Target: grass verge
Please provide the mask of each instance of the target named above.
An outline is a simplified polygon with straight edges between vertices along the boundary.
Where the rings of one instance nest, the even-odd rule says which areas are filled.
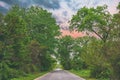
[[[13,80],[33,80],[38,77],[39,77],[47,73],[48,72],[41,72],[41,73],[29,74],[27,75],[29,76],[16,78],[10,79]]]
[[[71,72],[87,80],[96,80],[98,79],[90,78],[90,70],[77,70],[79,71],[74,70],[70,70],[70,72]]]

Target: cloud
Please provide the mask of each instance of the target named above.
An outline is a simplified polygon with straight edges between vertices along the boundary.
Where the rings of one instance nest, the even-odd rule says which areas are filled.
[[[94,7],[101,6],[105,4],[108,5],[108,9],[110,12],[110,13],[114,14],[112,13],[116,13],[116,7],[118,4],[119,1],[120,3],[120,0],[61,0],[60,4],[60,8],[56,10],[51,11],[56,19],[57,23],[60,25],[62,34],[63,36],[67,35],[71,35],[72,37],[76,37],[85,36],[85,34],[84,34],[80,32],[81,33],[75,32],[70,33],[69,30],[69,25],[68,21],[72,18],[72,14],[73,16],[78,10],[79,9],[85,6],[88,7]]]
[[[11,0],[1,0],[1,2],[3,2],[7,4],[11,4],[15,1]]]
[[[7,3],[0,1],[0,7],[2,7],[6,9],[9,9],[10,4],[9,6]]]
[[[70,37],[76,38],[86,36],[86,33],[82,32],[73,31],[71,32],[68,30],[61,30],[62,35],[60,36],[72,36]]]
[[[6,13],[8,11],[9,7],[9,5],[4,2],[0,1],[0,12],[2,13]]]
[[[35,3],[41,5],[46,8],[53,9],[59,9],[60,8],[59,1],[60,0],[33,0]]]
[[[79,9],[85,6],[88,7],[94,7],[101,6],[105,4],[108,5],[108,9],[110,12],[110,13],[114,14],[112,13],[116,13],[116,7],[118,4],[119,1],[120,3],[120,0],[62,0],[58,3],[60,3],[60,8],[56,10],[51,11],[55,17],[58,23],[63,30],[64,28],[62,27],[69,27],[68,21],[72,18],[72,14],[73,16],[78,10]]]
[[[50,12],[52,12],[54,17],[55,17],[58,24],[60,25],[61,29],[65,29],[66,30],[67,29],[68,31],[69,26],[68,22],[71,18],[71,17],[74,13],[74,11],[68,6],[66,1],[65,0],[61,0],[60,3],[60,8],[55,10],[50,10]]]
[[[69,22],[72,17],[72,15],[76,14],[77,11],[81,8],[85,6],[88,7],[92,7],[101,6],[105,4],[108,5],[108,12],[109,10],[112,14],[116,13],[117,9],[116,11],[116,7],[120,1],[120,0],[0,0],[0,12],[6,13],[10,7],[10,6],[14,4],[18,4],[22,7],[30,7],[31,5],[35,5],[39,6],[38,5],[42,7],[52,13],[54,18],[56,19],[58,25],[59,23],[61,30],[62,34],[63,33],[62,35],[70,35],[74,37],[74,36],[76,37],[77,36],[81,36],[85,34],[82,33],[72,32],[71,34],[69,31],[69,25],[68,20]]]
[[[10,5],[17,4],[23,7],[27,7],[34,4],[39,5],[45,8],[53,9],[57,9],[60,8],[59,1],[60,0],[0,0],[3,2]]]
[[[38,5],[46,9],[50,12],[52,12],[54,17],[55,17],[58,24],[60,25],[61,29],[68,29],[69,26],[68,21],[72,18],[72,14],[73,16],[78,10],[79,9],[83,7],[84,6],[91,7],[95,7],[99,5],[103,5],[106,4],[108,5],[108,9],[112,14],[116,12],[116,7],[118,3],[119,1],[120,3],[120,0],[1,0],[0,3],[0,10],[1,12],[5,10],[5,11],[8,10],[9,7],[14,4],[18,4],[23,7],[28,7],[32,5]]]

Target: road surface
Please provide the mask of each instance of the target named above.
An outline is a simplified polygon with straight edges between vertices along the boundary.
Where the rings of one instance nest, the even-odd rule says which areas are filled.
[[[86,80],[84,79],[79,77],[67,71],[61,70],[57,70],[53,71],[41,77],[34,79],[37,80]]]

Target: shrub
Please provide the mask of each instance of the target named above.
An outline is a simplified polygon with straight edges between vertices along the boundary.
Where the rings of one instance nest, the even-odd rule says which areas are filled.
[[[91,68],[91,77],[100,78],[104,79],[105,78],[109,78],[111,73],[109,68],[100,66],[95,66]]]
[[[8,64],[4,63],[6,62],[1,62],[0,65],[1,65],[0,70],[0,80],[11,80],[9,79],[13,78],[25,75],[25,73],[21,70],[17,70],[9,67]]]

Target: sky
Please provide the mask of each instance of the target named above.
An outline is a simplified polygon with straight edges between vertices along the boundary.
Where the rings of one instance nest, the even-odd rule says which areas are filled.
[[[11,5],[18,4],[22,7],[27,7],[25,8],[32,6],[32,5],[36,5],[41,7],[47,10],[53,14],[53,16],[56,20],[58,25],[60,25],[61,32],[64,33],[61,35],[70,35],[74,37],[82,36],[86,35],[85,34],[81,32],[82,33],[75,32],[74,30],[71,34],[68,29],[69,27],[69,25],[68,20],[69,22],[72,17],[72,15],[76,14],[76,13],[78,10],[79,9],[85,6],[88,7],[92,7],[101,6],[105,4],[108,5],[108,12],[109,10],[111,14],[113,14],[117,12],[116,7],[120,1],[120,0],[0,0],[0,12],[5,13],[8,11],[11,6]]]

